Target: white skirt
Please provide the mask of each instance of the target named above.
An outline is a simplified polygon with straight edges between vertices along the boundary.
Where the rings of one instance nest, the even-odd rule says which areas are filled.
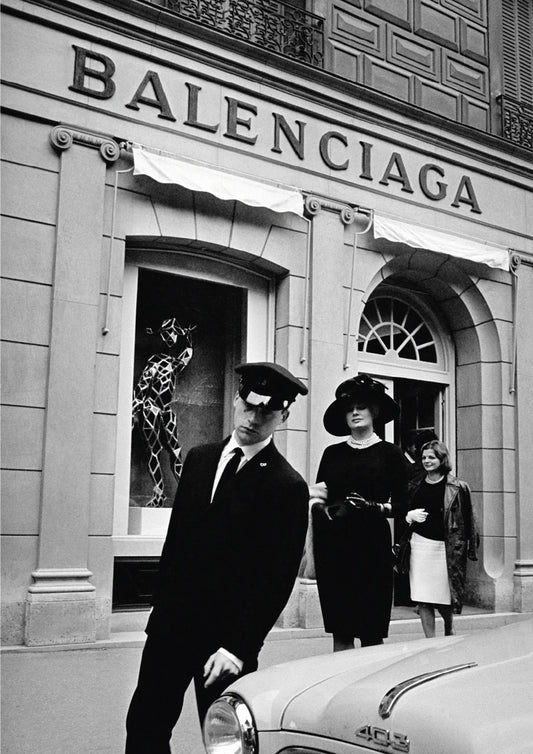
[[[445,542],[425,538],[413,532],[411,539],[410,569],[409,573],[411,598],[414,602],[423,603],[430,603],[442,605],[450,605],[451,601],[446,560]]]

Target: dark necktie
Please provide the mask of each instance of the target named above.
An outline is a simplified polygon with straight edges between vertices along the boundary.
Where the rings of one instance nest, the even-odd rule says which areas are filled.
[[[237,447],[232,451],[233,454],[224,469],[217,485],[213,498],[213,502],[228,483],[228,482],[232,480],[236,473],[243,454],[241,447]]]

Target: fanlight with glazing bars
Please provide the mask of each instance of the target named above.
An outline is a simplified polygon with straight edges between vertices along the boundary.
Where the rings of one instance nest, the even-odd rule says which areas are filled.
[[[437,363],[437,352],[435,340],[430,330],[418,312],[408,304],[393,298],[377,297],[368,302],[362,314],[358,338],[358,351],[374,355],[389,356],[394,353],[398,358],[422,362]]]

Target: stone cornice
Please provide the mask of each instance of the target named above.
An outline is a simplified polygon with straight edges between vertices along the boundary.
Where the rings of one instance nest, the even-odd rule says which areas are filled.
[[[60,152],[67,150],[75,143],[92,148],[98,149],[103,160],[108,164],[115,162],[120,157],[120,146],[115,140],[108,136],[88,131],[79,130],[78,128],[66,125],[58,125],[53,128],[50,135],[50,140],[53,147]]]

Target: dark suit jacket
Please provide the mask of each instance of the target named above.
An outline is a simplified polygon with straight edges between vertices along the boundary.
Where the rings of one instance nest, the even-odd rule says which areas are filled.
[[[172,631],[186,625],[200,636],[209,634],[209,641],[223,647],[245,662],[256,657],[266,636],[284,607],[294,585],[302,555],[308,521],[308,487],[304,480],[281,455],[272,442],[243,467],[211,505],[210,496],[218,462],[225,442],[191,448],[184,463],[160,564],[160,579],[147,629],[148,633]]]

